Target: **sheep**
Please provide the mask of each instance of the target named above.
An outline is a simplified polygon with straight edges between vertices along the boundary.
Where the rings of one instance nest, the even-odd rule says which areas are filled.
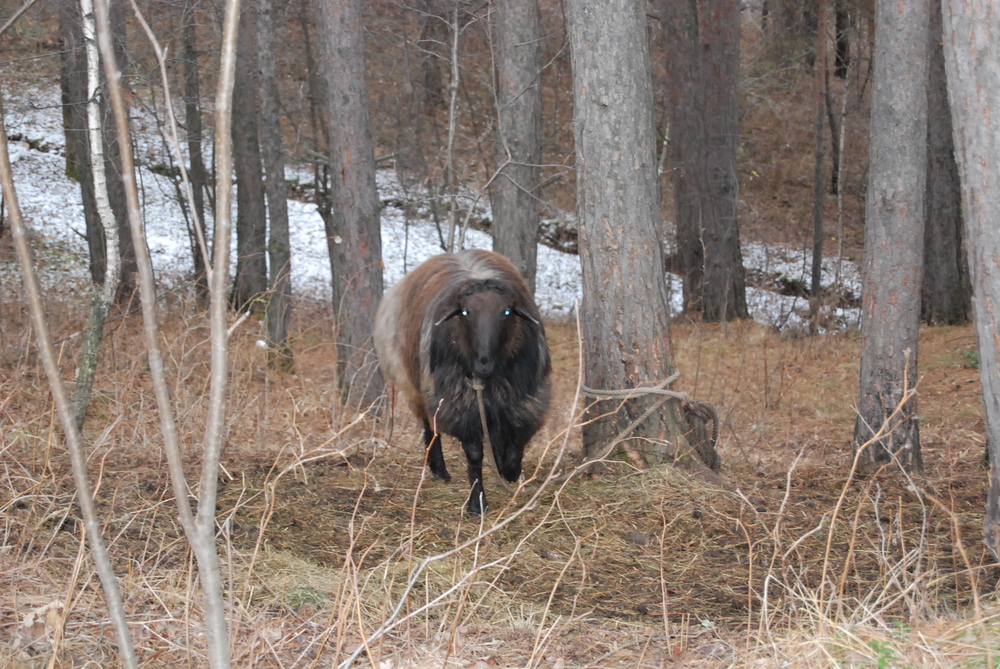
[[[422,421],[427,463],[433,475],[447,482],[451,480],[432,421],[436,424],[437,432],[452,435],[460,441],[466,455],[471,492],[466,505],[469,512],[478,515],[488,510],[482,479],[483,442],[482,423],[473,379],[481,380],[486,418],[496,466],[506,481],[514,482],[520,477],[524,447],[544,423],[551,396],[551,360],[540,313],[525,283],[511,262],[499,254],[482,250],[466,250],[458,253],[434,256],[416,268],[385,294],[376,315],[373,337],[379,362],[386,379],[399,390],[416,416]]]

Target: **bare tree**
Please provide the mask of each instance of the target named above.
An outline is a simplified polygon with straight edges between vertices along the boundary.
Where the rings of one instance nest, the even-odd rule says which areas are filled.
[[[899,3],[889,0],[876,0],[875,55],[871,118],[870,171],[866,210],[866,234],[863,267],[862,322],[862,345],[857,419],[854,432],[854,445],[860,472],[872,472],[895,457],[907,470],[923,470],[915,397],[898,410],[908,388],[916,383],[920,305],[920,278],[923,254],[924,194],[926,177],[928,1],[921,0]],[[888,421],[891,433],[860,451]]]
[[[233,98],[234,107],[240,111],[233,119],[232,147],[237,183],[237,266],[230,299],[235,309],[263,310],[264,304],[259,298],[267,291],[268,272],[266,254],[267,218],[259,137],[257,92],[259,81],[254,72],[258,71],[256,17],[252,1],[241,13],[238,51]]]
[[[583,272],[582,323],[587,364],[586,383],[596,389],[628,389],[654,385],[673,375],[668,329],[668,306],[664,267],[656,235],[659,214],[652,90],[645,5],[625,0],[578,0],[567,5],[567,21],[573,61],[578,212],[580,227],[580,255]],[[644,440],[642,448],[652,461],[664,458],[680,436],[676,402],[669,401],[662,412],[663,398],[637,390],[635,397],[596,403],[589,411],[584,430],[584,447],[589,457],[601,452],[622,430],[649,411],[631,435]]]
[[[1000,46],[995,38],[1000,31],[1000,21],[994,3],[989,0],[944,0],[944,53],[954,133],[955,153],[961,178],[962,198],[968,243],[968,257],[973,289],[973,312],[980,348],[980,372],[986,421],[987,447],[991,463],[984,535],[986,546],[995,560],[1000,560],[1000,407],[1000,377],[998,373],[1000,317],[995,307],[1000,301],[1000,269],[995,261],[1000,255],[1000,231],[996,224],[996,212],[1000,210],[1000,174],[996,169],[1000,156],[1000,128],[997,121],[995,100],[1000,99]]]
[[[539,194],[541,151],[541,23],[538,0],[497,0],[494,13],[493,34],[495,48],[494,61],[497,113],[497,124],[495,158],[498,170],[490,190],[493,219],[493,249],[510,259],[524,278],[530,290],[534,293],[536,271],[540,208]]]
[[[707,188],[707,166],[705,159],[704,93],[701,57],[701,42],[698,13],[698,0],[658,0],[667,76],[665,98],[669,122],[669,172],[674,194],[678,263],[683,282],[683,301],[685,310],[701,311],[704,276],[704,248],[702,238],[702,197]]]
[[[124,99],[118,82],[120,75],[111,59],[107,25],[107,0],[97,0],[97,16],[111,100],[118,120],[118,133],[122,146],[123,181],[127,197],[128,219],[135,246],[143,251],[137,256],[139,288],[143,312],[145,340],[171,482],[181,523],[198,565],[205,619],[205,634],[210,666],[214,669],[227,669],[230,665],[228,632],[216,540],[216,518],[217,487],[225,421],[229,368],[228,290],[231,231],[232,179],[231,125],[233,88],[240,0],[226,0],[219,81],[215,103],[219,176],[216,182],[216,250],[209,280],[211,296],[210,315],[211,372],[205,434],[202,452],[202,467],[196,516],[192,511],[165,369],[151,261],[144,238],[131,144],[128,137]],[[136,3],[132,0],[132,8],[152,41],[166,82],[166,67],[163,53]]]
[[[333,236],[331,240],[335,312],[337,316],[338,357],[343,395],[348,404],[367,406],[381,394],[384,384],[377,366],[371,339],[375,313],[383,291],[381,259],[380,206],[376,187],[374,151],[364,59],[364,34],[362,29],[360,0],[316,0],[323,69],[326,76],[328,117],[337,121],[329,123],[329,135]]]
[[[261,77],[261,135],[266,177],[265,186],[270,236],[268,247],[270,266],[270,286],[267,305],[267,315],[269,362],[274,367],[290,371],[293,363],[288,331],[291,312],[291,256],[283,142],[281,135],[281,123],[276,56],[277,45],[274,4],[272,0],[257,0],[258,11],[259,61]]]
[[[194,204],[192,213],[193,225],[189,232],[194,268],[197,300],[200,306],[207,302],[208,296],[207,265],[209,261],[201,251],[196,229],[198,225],[202,226],[203,236],[206,229],[205,204],[205,194],[208,178],[202,155],[202,111],[197,41],[197,0],[187,0],[183,8],[181,45],[183,64],[185,115],[188,151],[190,166],[188,171]]]
[[[422,0],[420,12],[422,16],[420,34],[417,45],[421,52],[420,62],[421,82],[420,88],[423,110],[430,113],[445,106],[444,87],[441,66],[445,59],[444,55],[447,51],[448,25],[444,0]]]
[[[942,35],[941,0],[931,0],[927,97],[928,111],[927,146],[928,155],[924,247],[924,263],[921,292],[921,319],[930,324],[960,324],[969,322],[971,308],[971,288],[964,245],[960,182],[955,156],[951,114],[948,104]]]
[[[79,181],[84,209],[91,276],[95,284],[103,284],[106,272],[107,253],[99,207],[93,187],[91,147],[89,142],[86,49],[82,29],[83,23],[78,2],[74,0],[63,0],[60,10],[61,62],[61,81],[65,132],[67,140],[67,175]],[[100,100],[100,120],[103,136],[104,173],[109,202],[119,233],[118,287],[116,299],[130,299],[135,289],[135,251],[127,232],[125,194],[122,186],[120,149],[105,97],[102,93]],[[112,21],[118,58],[122,57],[124,22],[122,7],[116,4]]]
[[[444,185],[449,202],[448,215],[449,220],[447,240],[444,250],[451,252],[461,249],[456,249],[456,234],[459,218],[459,187],[455,161],[456,155],[455,145],[458,128],[458,94],[460,86],[461,69],[459,61],[459,47],[463,26],[460,22],[461,11],[460,2],[453,3],[449,25],[450,39],[450,64],[447,148],[446,146]]]
[[[706,133],[707,189],[702,198],[703,240],[705,251],[705,266],[703,296],[703,317],[710,321],[725,321],[748,316],[745,291],[745,279],[739,238],[737,161],[739,144],[739,62],[741,31],[740,0],[701,0],[700,27],[702,45],[705,98],[705,117]]]
[[[92,296],[89,315],[78,366],[74,400],[77,428],[82,430],[89,404],[101,346],[105,321],[117,294],[120,272],[119,233],[117,221],[110,201],[104,149],[105,139],[102,124],[102,108],[107,109],[102,92],[100,59],[97,41],[97,33],[93,12],[93,3],[89,0],[83,0],[80,5],[82,21],[81,32],[85,52],[87,141],[92,191],[106,260],[104,282],[96,286]]]
[[[128,123],[129,117],[125,114],[122,119],[117,119],[109,113],[105,113],[104,120],[106,142],[107,175],[114,173],[114,178],[109,178],[108,183],[110,198],[118,225],[119,234],[120,274],[118,297],[119,302],[130,302],[136,293],[137,285],[137,254],[129,229],[127,210],[127,197],[123,173],[125,169],[122,156],[126,149],[122,144],[129,135],[128,131],[123,135],[116,131],[116,123]],[[126,16],[124,3],[108,4],[109,54],[113,54],[115,61],[125,67],[129,64],[125,48],[126,34]],[[107,97],[111,99],[110,89]]]
[[[813,247],[810,290],[812,309],[817,310],[821,296],[821,278],[824,235],[824,208],[826,195],[825,180],[825,161],[826,155],[825,120],[828,104],[826,49],[825,29],[826,25],[826,0],[818,0],[819,28],[817,32],[816,51],[816,60],[814,70],[816,89],[816,107],[813,200]]]
[[[738,105],[740,20],[738,0],[660,0],[659,7],[667,67],[666,102],[669,116],[670,168],[676,205],[677,253],[684,284],[685,308],[701,311],[706,320],[720,321],[747,317],[744,279],[737,213],[738,187],[736,170],[739,139],[739,110]]]
[[[848,5],[848,0],[834,0],[835,40],[835,52],[834,75],[841,79],[846,79],[851,60],[850,53],[850,37],[851,15]],[[823,34],[821,29],[818,34]]]
[[[0,184],[10,223],[12,236],[21,269],[38,348],[63,430],[77,494],[76,499],[80,507],[88,543],[118,642],[119,659],[123,667],[133,669],[139,666],[129,630],[121,594],[104,539],[87,472],[87,460],[73,407],[64,386],[43,307],[39,282],[34,270],[27,239],[27,233],[14,187],[12,171],[8,151],[8,140],[3,119],[2,101],[0,101]]]

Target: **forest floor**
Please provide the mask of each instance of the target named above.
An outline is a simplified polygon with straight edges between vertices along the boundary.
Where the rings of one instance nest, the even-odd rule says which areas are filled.
[[[676,466],[641,467],[625,458],[601,472],[539,487],[562,449],[561,471],[570,470],[581,458],[578,338],[572,323],[548,323],[557,394],[547,424],[526,453],[526,474],[536,474],[513,499],[486,473],[491,510],[483,519],[464,516],[464,457],[455,442],[444,441],[453,484],[424,477],[418,426],[402,407],[387,421],[339,410],[335,348],[328,308],[303,300],[297,305],[294,338],[297,375],[267,370],[257,319],[244,323],[232,336],[229,416],[218,513],[234,661],[240,667],[334,667],[360,650],[356,667],[443,667],[979,667],[1000,665],[996,568],[983,548],[982,529],[987,484],[976,336],[972,326],[922,328],[917,385],[925,474],[911,481],[891,471],[867,479],[850,476],[860,342],[857,331],[805,337],[751,322],[714,324],[677,320],[670,331],[682,390],[717,407],[723,480]],[[0,293],[0,667],[115,665],[114,639],[82,536],[69,464],[22,302],[9,290]],[[118,315],[110,322],[85,434],[96,497],[143,667],[206,666],[197,573],[175,516],[138,315]],[[746,86],[740,212],[744,240],[805,249],[811,237],[812,116],[809,77],[791,74]],[[163,302],[166,355],[189,481],[197,481],[209,364],[206,318],[181,296]],[[866,150],[850,143],[863,134],[864,102],[853,109],[845,182],[845,255],[860,254]],[[66,381],[73,379],[82,305],[59,303],[50,308]],[[54,57],[24,64],[45,81],[55,76]],[[0,261],[11,262],[9,237],[0,237]],[[363,641],[391,619],[396,624],[363,648]],[[827,210],[827,230],[837,230],[832,197]],[[28,49],[52,55],[51,39]]]
[[[557,392],[548,423],[529,448],[525,473],[539,472],[513,500],[486,472],[491,511],[482,519],[465,515],[461,448],[446,437],[445,454],[455,478],[450,485],[423,475],[417,422],[401,407],[390,422],[334,414],[336,373],[330,324],[321,311],[298,310],[296,376],[268,370],[253,320],[233,336],[230,416],[218,513],[233,622],[234,654],[241,666],[336,666],[404,600],[407,619],[370,646],[371,667],[853,666],[983,666],[998,649],[993,590],[998,576],[981,542],[986,479],[975,335],[971,327],[922,329],[917,387],[926,475],[910,481],[892,472],[864,479],[850,476],[859,343],[856,333],[792,338],[755,323],[675,323],[671,332],[682,389],[718,407],[724,482],[682,467],[642,467],[615,461],[605,471],[538,489],[561,448],[563,471],[580,460],[577,335],[571,323],[548,324]],[[102,600],[84,553],[67,456],[61,448],[44,377],[33,355],[7,346],[0,377],[3,537],[0,567],[0,657],[19,667],[40,666],[57,644],[60,667],[107,660],[110,650]],[[144,667],[201,661],[202,641],[186,624],[200,609],[166,475],[137,316],[114,322],[86,433],[101,511]],[[203,317],[176,303],[166,334],[174,394],[190,480],[196,480],[209,360]],[[24,625],[25,614],[54,600],[67,601],[65,636],[54,640],[45,624]],[[5,338],[26,341],[29,331],[18,316],[6,321]],[[404,598],[407,577],[431,556],[445,556],[429,563]],[[64,370],[72,376],[72,356],[67,349]]]

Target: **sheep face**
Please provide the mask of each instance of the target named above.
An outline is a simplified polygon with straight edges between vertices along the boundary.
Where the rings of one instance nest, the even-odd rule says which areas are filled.
[[[458,296],[455,305],[438,327],[447,328],[450,347],[468,376],[472,376],[484,379],[489,378],[494,372],[503,347],[517,337],[514,321],[518,316],[512,297],[499,290],[486,288],[478,290],[466,291]]]

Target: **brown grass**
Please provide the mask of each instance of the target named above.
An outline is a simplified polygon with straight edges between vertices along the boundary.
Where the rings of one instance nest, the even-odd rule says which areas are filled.
[[[602,473],[545,489],[535,506],[493,531],[522,508],[535,485],[512,500],[491,479],[487,486],[494,510],[483,520],[463,516],[462,455],[455,443],[445,443],[456,484],[423,478],[417,425],[399,408],[389,424],[350,414],[338,407],[332,325],[325,307],[300,303],[295,321],[296,376],[266,370],[259,321],[246,321],[233,336],[229,421],[218,515],[235,662],[242,667],[332,667],[348,657],[404,603],[394,626],[372,642],[356,667],[977,667],[994,665],[997,608],[992,592],[997,575],[980,542],[987,476],[981,466],[984,438],[973,328],[926,328],[921,335],[918,397],[927,474],[916,489],[893,473],[856,481],[849,477],[859,343],[854,334],[791,338],[752,323],[674,325],[672,335],[682,390],[718,406],[723,425],[719,446],[734,493],[677,467],[643,470],[619,461]],[[0,667],[113,666],[114,641],[81,536],[69,467],[21,305],[6,292],[0,302]],[[90,466],[140,658],[146,667],[205,666],[198,581],[170,498],[138,317],[128,315],[110,323],[86,434]],[[810,237],[813,109],[810,74],[767,62],[767,47],[746,53],[740,176],[742,237],[802,248]],[[189,475],[198,471],[209,363],[206,322],[182,296],[167,297],[165,347]],[[570,461],[579,458],[578,416],[570,415],[577,381],[577,341],[572,325],[549,324],[558,395],[550,420],[526,458],[544,474],[567,436]],[[864,96],[850,102],[845,236],[849,255],[860,250],[866,165]],[[568,58],[552,40],[552,82],[549,165],[567,162],[571,146]],[[83,306],[71,288],[48,305],[67,380],[72,380]],[[375,78],[376,117],[384,150],[394,150],[391,112],[410,109],[398,103],[399,82]],[[467,174],[485,170],[479,144],[487,111],[474,109],[459,142],[469,150]],[[51,30],[31,24],[37,38],[25,33],[7,43],[24,56],[52,53]],[[545,194],[556,209],[573,207],[572,178],[556,179]],[[19,77],[52,78],[55,58],[24,61]],[[396,29],[395,15],[385,14],[372,30],[383,37]],[[375,40],[384,53],[372,63],[388,72],[395,52]],[[828,200],[827,229],[833,231],[836,213]],[[469,547],[419,567],[471,540]],[[545,21],[559,24],[551,6]]]
[[[220,500],[220,550],[229,581],[234,657],[241,666],[335,666],[387,620],[422,561],[473,540],[467,548],[425,566],[394,623],[361,657],[365,666],[900,666],[980,666],[989,659],[994,610],[987,597],[995,575],[980,541],[986,477],[981,467],[983,439],[977,370],[968,367],[975,341],[971,328],[929,328],[922,333],[919,396],[927,474],[917,494],[896,474],[849,482],[858,343],[852,335],[789,339],[754,323],[676,325],[672,334],[683,389],[718,405],[723,421],[720,449],[736,493],[710,485],[696,475],[674,467],[639,470],[626,462],[542,493],[537,504],[497,530],[490,528],[517,513],[535,485],[511,498],[491,481],[488,487],[494,510],[483,520],[461,515],[465,487],[422,477],[418,430],[409,414],[397,409],[392,426],[336,411],[331,326],[321,310],[299,305],[295,377],[267,370],[256,321],[244,324],[232,340],[232,400]],[[0,405],[2,548],[0,552],[0,636],[11,666],[42,666],[54,653],[59,667],[114,661],[100,594],[82,547],[69,471],[37,361],[6,348]],[[90,466],[141,657],[147,666],[204,665],[197,580],[169,496],[136,316],[114,321],[86,433],[91,449]],[[166,341],[190,473],[197,470],[208,353],[203,319],[182,301],[172,302]],[[567,434],[570,463],[579,457],[578,419],[568,415],[577,381],[577,342],[572,325],[549,324],[558,393],[551,419],[526,458],[543,473]],[[70,603],[33,623],[25,627],[25,615],[55,601]],[[5,336],[23,341],[25,324],[16,317],[5,322]],[[456,482],[464,462],[459,448],[445,441]],[[68,379],[73,375],[72,346],[62,358]]]

